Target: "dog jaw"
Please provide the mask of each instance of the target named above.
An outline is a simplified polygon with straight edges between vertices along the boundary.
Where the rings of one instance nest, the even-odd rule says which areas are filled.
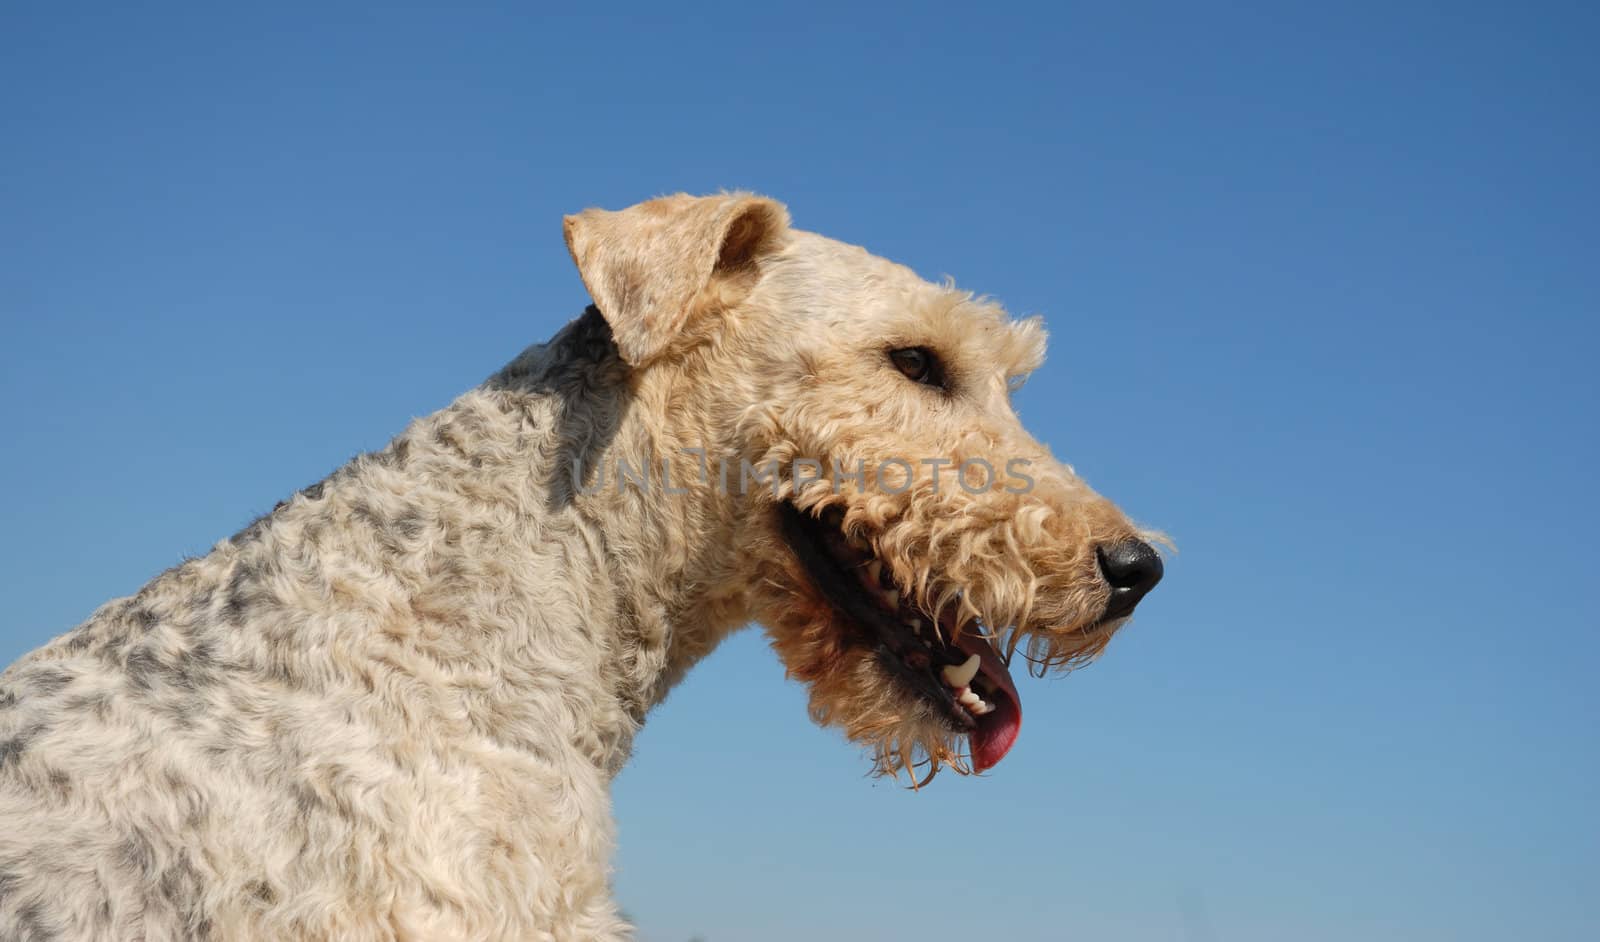
[[[854,562],[883,586],[882,606],[901,605],[900,621],[919,621],[920,628],[906,627],[899,641],[883,635],[891,610],[864,616],[811,561],[793,534],[775,533],[768,544],[760,614],[790,675],[808,685],[811,716],[868,748],[880,775],[911,771],[915,780],[947,766],[963,773],[985,771],[999,763],[1017,741],[1021,724],[1021,699],[1009,670],[1017,653],[1037,672],[1083,664],[1099,654],[1121,623],[1101,623],[1094,614],[1104,610],[1107,590],[1091,566],[1086,571],[1070,545],[1088,542],[1075,528],[1089,525],[1019,513],[988,520],[986,514],[918,506],[936,498],[931,489],[912,488],[886,518],[882,501],[826,493],[808,505],[799,500],[787,513],[807,515],[815,527],[832,527],[862,555]],[[924,666],[928,677],[948,688],[948,703],[928,694],[928,683],[907,683]],[[1083,503],[1089,516],[1110,506],[1097,499]],[[1105,524],[1125,527],[1119,513],[1109,512]],[[912,643],[914,638],[935,642],[923,648]]]

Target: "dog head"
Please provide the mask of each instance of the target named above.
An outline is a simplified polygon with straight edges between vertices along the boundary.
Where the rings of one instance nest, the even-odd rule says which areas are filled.
[[[880,771],[990,768],[1009,751],[1020,730],[1022,704],[1010,669],[1020,657],[1041,670],[1073,667],[1097,656],[1162,574],[1162,561],[1140,530],[1022,428],[1010,396],[1043,359],[1046,333],[1038,319],[1014,320],[994,303],[921,279],[908,269],[846,244],[790,228],[784,206],[756,196],[729,194],[710,198],[666,197],[617,212],[589,211],[566,220],[567,245],[646,402],[655,402],[672,447],[701,449],[701,470],[685,497],[729,523],[727,566],[738,575],[744,609],[766,627],[790,674],[808,685],[812,716],[870,748]]]

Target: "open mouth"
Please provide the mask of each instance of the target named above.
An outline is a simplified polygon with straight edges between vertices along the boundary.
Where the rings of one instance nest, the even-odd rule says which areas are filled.
[[[967,734],[974,769],[981,772],[996,765],[1013,746],[1021,727],[1020,699],[1006,664],[997,651],[992,633],[975,621],[961,622],[952,605],[937,620],[916,606],[914,596],[895,584],[888,568],[873,553],[867,541],[848,538],[841,528],[842,511],[831,507],[818,518],[785,501],[780,510],[785,537],[817,589],[859,635],[859,641],[875,649],[886,672],[908,692],[930,704],[954,731]]]

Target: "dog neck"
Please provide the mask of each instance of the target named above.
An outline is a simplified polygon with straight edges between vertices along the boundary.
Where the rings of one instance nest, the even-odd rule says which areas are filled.
[[[648,710],[728,633],[748,622],[750,607],[742,589],[710,590],[731,583],[738,507],[714,488],[653,481],[649,489],[616,481],[616,467],[644,468],[685,447],[721,448],[723,442],[699,441],[663,398],[680,390],[650,388],[618,358],[604,321],[592,308],[546,344],[536,346],[440,412],[417,420],[382,451],[357,457],[195,562],[207,586],[240,614],[240,636],[284,636],[282,662],[269,665],[279,679],[343,699],[355,694],[368,708],[405,716],[414,736],[488,737],[502,747],[547,751],[553,737],[610,775],[620,770]],[[186,566],[163,578],[185,579]]]
[[[688,371],[655,368],[648,376],[622,362],[601,312],[591,307],[547,343],[530,348],[451,409],[513,417],[525,429],[514,462],[525,479],[513,487],[538,503],[518,511],[523,524],[555,535],[563,552],[539,562],[558,584],[587,587],[576,612],[587,638],[602,642],[607,652],[596,668],[633,726],[726,636],[750,621],[751,605],[740,581],[727,576],[738,568],[735,533],[742,513],[738,496],[718,483],[714,456],[733,453],[724,428],[688,401],[705,402],[706,390],[694,387]],[[538,630],[561,633],[567,626],[545,623]],[[607,760],[620,766],[626,753]]]

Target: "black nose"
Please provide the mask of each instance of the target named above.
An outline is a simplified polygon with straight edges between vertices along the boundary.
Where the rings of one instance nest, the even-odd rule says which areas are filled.
[[[1098,559],[1102,574],[1113,590],[1104,616],[1109,619],[1122,617],[1132,612],[1137,604],[1161,580],[1164,570],[1162,559],[1152,547],[1140,540],[1129,540],[1112,546],[1098,548]]]

